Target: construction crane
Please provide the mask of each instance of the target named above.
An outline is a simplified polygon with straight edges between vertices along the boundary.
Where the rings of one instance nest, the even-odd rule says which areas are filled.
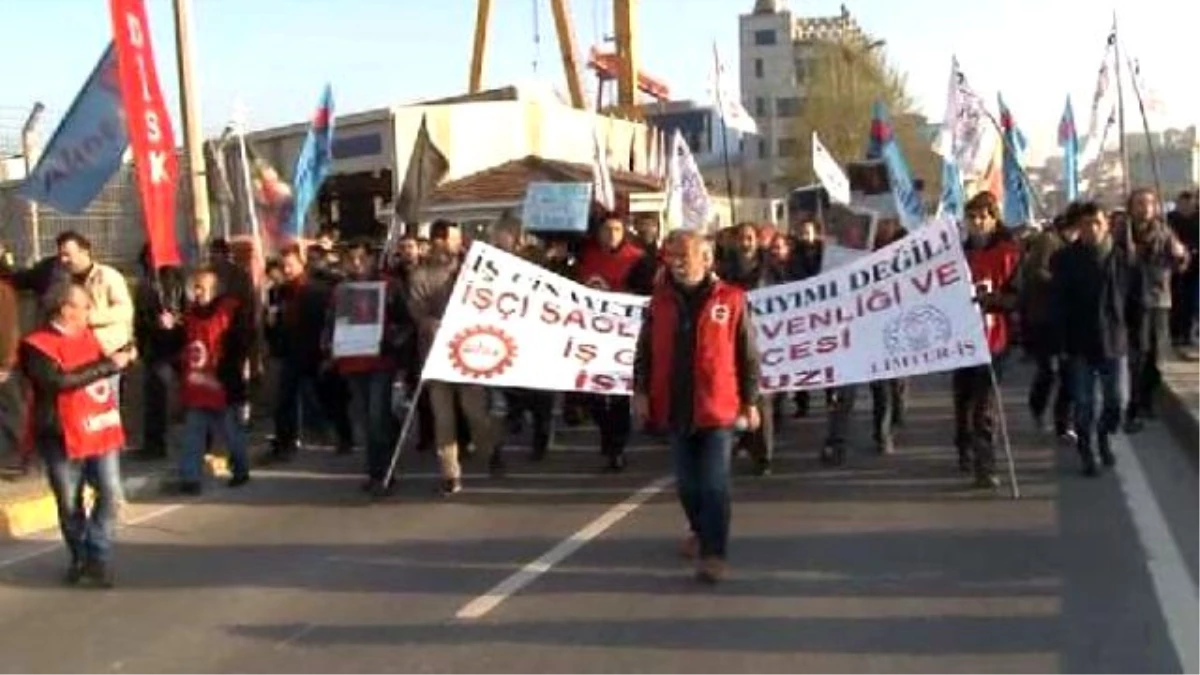
[[[612,79],[617,80],[617,115],[629,118],[638,118],[637,91],[642,91],[660,100],[666,100],[669,91],[665,84],[640,72],[638,65],[636,12],[638,0],[613,0],[616,53],[601,53],[593,48],[587,66],[598,74],[601,84]],[[570,17],[567,0],[550,0],[552,8],[560,52],[564,67],[571,105],[579,109],[586,109],[572,21]],[[477,0],[477,12],[468,93],[479,93],[482,89],[483,65],[492,0]]]

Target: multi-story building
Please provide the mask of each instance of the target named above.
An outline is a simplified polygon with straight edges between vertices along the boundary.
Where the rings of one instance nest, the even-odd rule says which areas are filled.
[[[796,125],[804,105],[806,76],[811,70],[813,44],[820,41],[866,40],[865,33],[843,5],[839,15],[830,17],[801,17],[788,10],[783,0],[756,0],[753,11],[740,17],[740,78],[742,102],[758,125],[760,136],[745,148],[748,178],[753,185],[751,193],[760,197],[782,197],[792,188],[787,183],[790,159],[795,157],[798,146]]]
[[[757,136],[734,129],[725,129],[726,135],[722,135],[723,129],[719,113],[715,106],[698,104],[692,101],[671,101],[643,106],[642,113],[647,123],[656,128],[665,131],[668,143],[676,131],[680,132],[692,153],[709,190],[710,194],[726,194],[731,181],[734,195],[747,195],[744,167],[745,148],[756,144]],[[727,175],[726,168],[727,158],[729,170]]]

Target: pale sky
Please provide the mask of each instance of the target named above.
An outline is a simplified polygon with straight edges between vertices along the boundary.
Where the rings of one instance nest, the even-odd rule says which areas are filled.
[[[1196,0],[940,0],[846,0],[848,7],[870,33],[886,41],[888,58],[909,73],[910,86],[924,112],[934,120],[942,116],[951,55],[956,53],[971,83],[991,101],[999,89],[1038,155],[1053,151],[1056,126],[1068,93],[1072,95],[1079,128],[1086,128],[1092,92],[1113,10],[1118,12],[1124,51],[1140,60],[1147,84],[1164,103],[1164,110],[1151,116],[1153,127],[1194,125],[1200,116],[1196,47],[1200,5]],[[195,55],[204,129],[211,131],[224,126],[235,100],[243,100],[253,127],[306,120],[325,81],[332,82],[339,113],[465,92],[474,24],[475,0],[193,0]],[[64,111],[109,39],[111,28],[106,0],[3,0],[5,38],[0,44],[6,65],[0,96],[0,134],[13,134],[33,101],[42,100],[53,113]],[[644,70],[668,82],[676,98],[705,98],[712,41],[716,40],[726,60],[737,58],[738,15],[752,10],[754,0],[641,0],[639,28]],[[485,85],[498,86],[540,78],[564,88],[549,0],[494,0]],[[171,0],[147,0],[160,78],[173,106],[177,100]],[[581,53],[611,30],[611,0],[573,0],[572,9]],[[838,14],[840,0],[790,0],[788,7],[805,16]],[[1130,131],[1141,129],[1135,106],[1127,99]],[[534,44],[535,6],[540,28],[540,49]]]

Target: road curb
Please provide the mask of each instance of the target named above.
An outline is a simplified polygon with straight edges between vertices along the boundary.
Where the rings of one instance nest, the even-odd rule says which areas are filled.
[[[1184,452],[1194,461],[1200,460],[1200,421],[1183,394],[1177,392],[1168,384],[1164,383],[1161,410],[1161,418],[1165,426],[1171,434],[1183,447]]]
[[[51,491],[43,482],[37,489],[0,501],[0,541],[19,539],[57,526],[57,507]],[[139,500],[151,494],[160,493],[165,483],[174,477],[174,467],[168,467],[148,474],[128,476],[122,480],[124,502]],[[205,455],[206,472],[211,476],[220,477],[229,475],[228,461],[223,455]],[[85,491],[85,499],[91,500],[91,489]]]

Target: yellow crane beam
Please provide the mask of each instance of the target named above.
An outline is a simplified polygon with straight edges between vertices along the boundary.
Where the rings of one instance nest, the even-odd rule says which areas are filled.
[[[558,41],[570,98],[572,106],[581,110],[586,108],[579,66],[577,59],[577,52],[573,26],[567,5],[567,0],[552,0],[552,8]]]
[[[473,46],[468,93],[472,94],[479,93],[482,89],[482,77],[484,57],[486,46],[489,18],[491,6],[491,0],[478,0],[477,6],[476,25]]]
[[[638,117],[637,102],[637,84],[640,62],[637,46],[637,0],[614,0],[613,11],[617,55],[619,60],[619,70],[617,88],[618,110],[621,115],[628,118]]]

